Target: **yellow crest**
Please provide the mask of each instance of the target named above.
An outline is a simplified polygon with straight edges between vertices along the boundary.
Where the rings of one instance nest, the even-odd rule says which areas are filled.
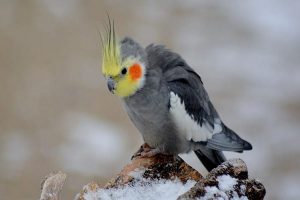
[[[101,37],[102,43],[102,73],[105,75],[115,76],[119,74],[121,67],[120,45],[117,38],[115,33],[114,22],[111,23],[110,18],[107,20],[109,20],[108,24],[106,28],[106,33],[105,38]]]

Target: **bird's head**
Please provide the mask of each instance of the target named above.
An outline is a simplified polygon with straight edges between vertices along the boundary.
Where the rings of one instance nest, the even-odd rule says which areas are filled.
[[[109,90],[119,96],[124,98],[132,95],[141,88],[143,87],[144,83],[145,76],[146,70],[146,59],[145,50],[137,43],[131,39],[127,37],[120,41],[118,39],[115,33],[114,24],[109,23],[106,32],[105,38],[102,39],[103,52],[102,57],[102,72],[105,77],[107,81],[107,85]]]

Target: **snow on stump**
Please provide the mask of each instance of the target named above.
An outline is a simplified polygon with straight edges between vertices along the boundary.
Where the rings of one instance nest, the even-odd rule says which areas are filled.
[[[216,168],[211,171],[205,178],[200,180],[196,185],[187,192],[179,197],[178,200],[183,200],[198,199],[202,200],[213,199],[222,199],[245,200],[247,199],[252,200],[260,200],[264,198],[266,191],[263,185],[258,180],[252,179],[248,179],[248,172],[247,167],[244,161],[240,159],[232,159],[223,163]]]
[[[153,157],[147,158],[135,157],[130,164],[124,167],[122,171],[114,178],[108,182],[105,186],[101,187],[96,183],[91,183],[85,186],[83,190],[75,199],[82,200],[130,199],[141,199],[145,200],[150,199],[175,199],[180,195],[187,191],[196,184],[199,180],[203,178],[199,173],[183,161],[180,157],[176,157],[163,155],[157,155]]]
[[[114,199],[147,200],[155,199],[156,200],[162,199],[166,200],[201,199],[263,199],[265,192],[264,186],[258,180],[249,180],[246,164],[241,159],[228,160],[210,172],[205,178],[185,162],[179,157],[168,156],[164,155],[158,155],[150,158],[146,158],[136,157],[131,163],[124,167],[122,171],[114,178],[108,182],[105,186],[101,186],[94,182],[87,185],[82,190],[75,198],[77,200],[105,200]]]

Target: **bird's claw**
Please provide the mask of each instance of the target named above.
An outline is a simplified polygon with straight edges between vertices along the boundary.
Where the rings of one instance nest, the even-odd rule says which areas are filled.
[[[139,149],[137,150],[139,151],[137,151],[132,155],[131,160],[132,160],[136,157],[141,156],[141,152],[143,151],[143,145],[145,144],[141,145]]]
[[[147,158],[152,157],[156,155],[161,153],[161,151],[157,148],[152,148],[146,143],[142,144],[138,151],[134,153],[134,154],[131,158],[131,160],[134,159],[134,158],[139,156],[143,158]]]
[[[146,151],[140,153],[142,154],[140,156],[143,158],[147,158],[152,157],[156,155],[161,153],[159,149],[155,148],[156,149],[150,149]]]

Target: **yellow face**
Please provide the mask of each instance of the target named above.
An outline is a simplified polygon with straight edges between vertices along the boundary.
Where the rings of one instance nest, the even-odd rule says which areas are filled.
[[[121,64],[118,71],[117,70],[112,73],[105,73],[103,74],[107,77],[110,91],[121,97],[127,97],[133,95],[137,90],[143,86],[144,82],[144,66],[137,60],[132,58],[128,58],[123,62]]]

